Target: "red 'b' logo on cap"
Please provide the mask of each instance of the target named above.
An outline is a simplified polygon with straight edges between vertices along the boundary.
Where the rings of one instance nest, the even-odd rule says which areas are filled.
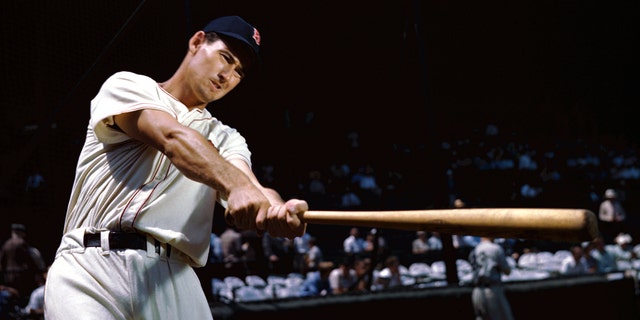
[[[255,27],[254,30],[253,38],[258,46],[260,45],[260,35],[257,29]]]

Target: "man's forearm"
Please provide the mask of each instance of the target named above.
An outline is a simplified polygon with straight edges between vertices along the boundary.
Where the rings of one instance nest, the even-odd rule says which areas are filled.
[[[186,134],[181,134],[173,137],[171,152],[166,152],[167,155],[177,168],[186,176],[193,180],[206,184],[227,196],[232,189],[239,186],[247,185],[252,183],[249,178],[238,168],[222,157],[212,143],[195,132],[189,132]]]

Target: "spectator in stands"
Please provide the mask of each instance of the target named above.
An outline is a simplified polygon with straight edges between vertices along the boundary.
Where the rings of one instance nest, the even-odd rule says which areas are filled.
[[[560,266],[559,273],[565,276],[573,276],[584,275],[589,273],[589,268],[587,262],[587,260],[584,255],[584,251],[581,245],[575,244],[570,247],[571,255],[563,259]]]
[[[427,254],[430,249],[427,238],[427,233],[421,230],[416,232],[416,236],[413,240],[411,244],[412,262],[416,262],[418,261],[422,262],[426,262]]]
[[[275,275],[286,275],[293,272],[293,258],[295,249],[294,248],[293,241],[287,238],[277,237],[273,237],[267,232],[265,232],[262,238],[263,242],[262,246],[264,251],[264,256],[267,261],[267,266],[270,274]]]
[[[362,202],[359,196],[355,193],[351,187],[348,184],[344,186],[344,192],[341,196],[340,201],[340,207],[343,209],[357,209],[361,207],[362,203]]]
[[[220,243],[222,250],[222,256],[226,274],[237,276],[243,278],[245,275],[244,263],[243,262],[244,253],[242,245],[241,235],[234,226],[227,226],[227,227],[220,236]]]
[[[429,249],[429,246],[427,242],[427,233],[424,231],[417,231],[416,233],[416,237],[412,242],[412,247],[411,245],[413,255],[425,255]]]
[[[353,183],[362,191],[365,191],[377,196],[380,195],[381,189],[377,182],[375,174],[375,170],[371,164],[368,163],[363,166],[359,168],[357,172],[352,176],[351,181]]]
[[[595,248],[595,243],[592,241],[587,241],[582,243],[583,251],[583,257],[584,257],[588,275],[589,274],[593,274],[598,273],[598,261],[593,257],[592,252]]]
[[[613,254],[606,249],[606,245],[604,239],[602,235],[598,235],[593,241],[592,239],[593,246],[593,250],[590,251],[591,256],[597,261],[597,273],[608,273],[617,271],[617,266],[615,258]]]
[[[307,181],[305,186],[302,186],[305,197],[310,205],[319,206],[324,205],[327,200],[327,193],[325,180],[321,170],[311,169],[308,173]]]
[[[470,253],[480,241],[480,237],[468,235],[452,235],[452,239],[453,245],[456,251],[457,258],[466,259]],[[462,209],[467,207],[466,202],[459,198],[456,198],[453,204],[454,209]]]
[[[334,268],[334,263],[330,261],[323,261],[318,264],[317,270],[307,273],[305,278],[302,284],[302,288],[300,292],[300,296],[302,297],[331,295],[333,292],[330,284],[329,277],[331,273]]]
[[[391,288],[396,287],[402,286],[402,277],[400,269],[401,265],[398,256],[392,255],[385,260],[384,265],[385,266],[377,275],[374,280],[374,287],[378,290],[383,290]]]
[[[210,236],[210,246],[208,263],[212,264],[221,263],[223,262],[223,256],[221,240],[219,236],[216,233],[212,232]]]
[[[307,270],[307,255],[310,248],[310,244],[309,242],[312,236],[307,232],[306,232],[301,236],[293,239],[294,250],[293,265],[293,271],[299,273],[304,274]]]
[[[358,277],[356,272],[354,268],[353,269],[354,256],[347,256],[340,262],[339,266],[334,268],[331,272],[329,276],[329,280],[331,288],[332,294],[342,294],[348,292],[353,285],[358,281]]]
[[[317,244],[317,238],[312,236],[308,241],[309,249],[305,256],[305,268],[304,272],[314,271],[318,270],[319,266],[324,260],[323,252]]]
[[[541,187],[532,185],[528,183],[525,183],[520,186],[520,196],[523,201],[527,201],[524,203],[532,203],[530,204],[536,203],[530,200],[537,200],[542,193],[543,192],[543,188]]]
[[[510,304],[506,297],[502,283],[502,275],[509,275],[512,269],[506,259],[506,256],[502,247],[494,242],[494,239],[490,237],[482,237],[480,242],[471,252],[468,259],[473,268],[473,273],[472,282],[474,286],[472,293],[472,302],[476,320],[494,320],[499,319],[512,320],[514,319]]]
[[[510,238],[495,238],[494,241],[496,243],[503,247],[504,251],[507,256],[511,256],[513,254],[517,240],[518,239]]]
[[[12,287],[0,284],[0,319],[13,319],[16,314],[16,307],[19,307],[19,302],[20,294],[17,289]]]
[[[430,251],[437,250],[442,250],[442,245],[443,247],[442,241],[440,235],[440,233],[436,231],[432,231],[431,233],[430,231],[430,236],[428,237],[427,242]]]
[[[535,154],[536,156],[536,151],[528,145],[525,145],[521,147],[521,152],[518,156],[518,170],[528,170],[533,171],[538,169],[538,165],[534,158]]]
[[[388,255],[390,250],[388,246],[385,238],[381,236],[377,228],[372,228],[366,236],[364,244],[363,257],[368,257],[375,261],[384,261]],[[380,267],[382,267],[382,263],[380,263]]]
[[[358,258],[354,261],[353,266],[357,276],[357,280],[349,289],[349,291],[369,291],[372,285],[373,268],[371,259],[367,257],[362,258]]]
[[[243,230],[239,233],[241,234],[242,249],[244,254],[243,258],[247,274],[255,275],[259,275],[263,277],[268,277],[268,271],[267,262],[264,257],[264,251],[262,245],[262,238],[256,230]]]
[[[360,230],[356,227],[352,227],[349,232],[349,236],[344,239],[343,244],[343,249],[345,254],[349,256],[353,256],[362,254],[364,250],[364,239],[360,235]]]
[[[336,205],[340,205],[341,197],[347,190],[352,191],[349,187],[350,183],[350,168],[346,161],[341,159],[336,159],[334,162],[330,163],[328,170],[327,188],[327,192],[338,201]]]
[[[26,184],[25,186],[26,202],[31,205],[38,205],[43,204],[46,196],[45,185],[45,181],[44,177],[38,168],[35,165],[27,178]]]
[[[39,280],[38,283],[39,286],[30,293],[28,304],[20,311],[25,319],[44,320],[44,292],[46,281],[47,274],[48,270],[45,270]]]
[[[636,254],[633,250],[632,242],[633,240],[629,234],[625,233],[619,233],[614,240],[616,245],[611,246],[609,250],[615,258],[618,269],[627,269],[631,269],[632,264],[633,260],[638,258]],[[626,266],[623,268],[621,266]]]
[[[636,255],[636,256],[640,257],[640,243],[636,243],[633,247],[632,249],[633,251]]]
[[[443,259],[443,244],[441,236],[439,232],[432,231],[428,237],[427,242],[429,249],[427,253],[426,262],[430,264],[434,261],[441,260]]]
[[[322,172],[319,170],[310,170],[308,174],[309,181],[308,182],[307,191],[313,194],[315,194],[324,195],[326,192],[326,188]]]
[[[605,190],[604,199],[600,204],[598,213],[599,223],[599,228],[603,235],[606,244],[613,243],[615,236],[624,231],[624,224],[627,216],[625,208],[623,206],[616,190],[611,188]]]
[[[363,209],[379,209],[381,202],[382,189],[378,184],[373,165],[368,163],[358,169],[358,171],[352,175],[351,180],[352,185],[356,187],[355,191],[359,196],[362,202]]]
[[[26,240],[27,236],[27,227],[23,224],[15,223],[11,225],[11,237],[5,241],[0,251],[0,272],[3,276],[3,284],[9,287],[15,288],[19,293],[21,298],[28,297],[31,291],[38,287],[37,281],[46,270],[46,265],[38,249],[34,247]]]
[[[525,254],[535,252],[539,252],[538,242],[531,239],[527,239],[517,238],[513,243],[510,255],[517,261],[519,261],[521,256]]]

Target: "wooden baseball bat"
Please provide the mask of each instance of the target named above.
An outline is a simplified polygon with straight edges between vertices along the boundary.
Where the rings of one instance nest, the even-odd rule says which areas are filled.
[[[344,225],[418,231],[434,231],[443,233],[464,235],[487,236],[498,238],[513,238],[547,240],[573,242],[591,241],[599,234],[596,216],[593,212],[583,209],[523,208],[462,208],[458,209],[395,210],[387,211],[307,211],[301,217],[302,221],[312,224]]]

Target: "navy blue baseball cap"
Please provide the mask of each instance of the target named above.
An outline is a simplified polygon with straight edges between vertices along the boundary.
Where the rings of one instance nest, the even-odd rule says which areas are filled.
[[[23,224],[18,223],[15,223],[11,224],[11,230],[21,231],[26,232],[26,226]]]
[[[259,55],[260,35],[257,29],[242,18],[238,16],[223,16],[215,19],[209,22],[203,29],[204,32],[214,32],[220,35],[232,38],[238,40],[247,45],[248,45],[254,55],[255,61],[260,62]]]

